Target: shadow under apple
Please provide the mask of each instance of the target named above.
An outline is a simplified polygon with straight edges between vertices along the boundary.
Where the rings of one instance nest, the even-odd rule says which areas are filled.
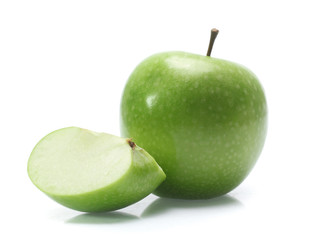
[[[123,223],[133,221],[138,219],[151,217],[163,214],[170,211],[174,209],[196,209],[201,208],[202,210],[211,209],[215,209],[229,207],[243,207],[243,205],[240,201],[235,198],[228,195],[225,195],[217,198],[202,200],[187,200],[164,198],[158,198],[152,202],[147,207],[140,216],[138,216],[118,211],[114,212],[96,213],[85,213],[74,217],[67,220],[66,223],[73,224],[108,224]]]
[[[139,219],[137,216],[125,213],[119,212],[107,212],[103,213],[87,213],[81,214],[70,219],[66,221],[66,223],[75,224],[111,224],[118,223],[127,222]]]
[[[217,208],[232,207],[243,207],[243,205],[240,201],[235,198],[228,195],[224,195],[216,198],[200,200],[185,200],[177,199],[163,198],[159,198],[151,203],[144,211],[141,215],[142,218],[150,217],[155,215],[159,215],[169,211],[173,209],[189,209],[202,208],[202,210],[208,208],[213,209]]]

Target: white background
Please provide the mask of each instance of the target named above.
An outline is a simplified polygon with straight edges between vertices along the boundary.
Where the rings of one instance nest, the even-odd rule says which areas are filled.
[[[180,1],[69,1],[65,0],[43,1],[29,1],[1,0],[0,5],[0,182],[0,239],[153,239],[157,238],[166,239],[273,239],[310,239],[311,211],[310,175],[311,147],[311,93],[310,65],[311,59],[311,19],[309,1],[220,1]],[[269,109],[269,129],[265,147],[257,164],[247,179],[236,189],[224,197],[206,201],[184,201],[160,199],[153,195],[127,208],[107,214],[85,214],[65,208],[49,199],[32,184],[27,175],[27,160],[34,145],[49,132],[66,126],[75,126],[119,135],[119,107],[122,91],[129,74],[140,61],[154,53],[170,50],[179,50],[205,55],[211,30],[214,26],[221,29],[211,55],[243,64],[256,73],[265,88]]]

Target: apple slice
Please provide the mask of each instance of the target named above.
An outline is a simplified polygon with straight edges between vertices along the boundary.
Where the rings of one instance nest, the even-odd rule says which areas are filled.
[[[44,137],[34,148],[28,160],[28,173],[31,180],[40,190],[59,203],[65,206],[79,211],[90,212],[109,211],[119,209],[127,206],[140,200],[155,190],[158,186],[165,178],[165,174],[155,161],[152,156],[129,139],[119,137],[104,133],[97,133],[85,129],[74,127],[68,127],[53,132]]]

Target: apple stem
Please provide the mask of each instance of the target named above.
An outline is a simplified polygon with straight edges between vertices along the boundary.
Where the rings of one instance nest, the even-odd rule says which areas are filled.
[[[132,140],[133,139],[127,139],[127,141],[129,145],[132,149],[133,151],[135,149],[136,145]]]
[[[215,28],[214,27],[211,31],[210,40],[208,49],[207,54],[207,56],[210,56],[211,54],[214,42],[219,32],[219,30]]]

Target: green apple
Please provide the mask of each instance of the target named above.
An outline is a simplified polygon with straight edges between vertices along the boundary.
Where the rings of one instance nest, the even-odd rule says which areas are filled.
[[[149,194],[165,179],[165,175],[161,169],[149,154],[129,139],[122,138],[104,133],[98,133],[75,127],[68,127],[52,132],[39,141],[32,152],[28,162],[28,174],[33,183],[42,191],[59,203],[67,207],[77,210],[87,212],[110,211],[125,207],[143,198]]]
[[[247,176],[256,162],[262,150],[266,136],[267,124],[267,109],[266,100],[263,89],[256,76],[247,68],[236,63],[206,56],[182,52],[165,52],[151,56],[138,65],[129,78],[124,90],[121,105],[121,134],[125,137],[130,137],[140,146],[150,153],[166,173],[167,179],[153,192],[159,196],[176,198],[193,199],[210,198],[222,195],[227,193],[239,185]]]

